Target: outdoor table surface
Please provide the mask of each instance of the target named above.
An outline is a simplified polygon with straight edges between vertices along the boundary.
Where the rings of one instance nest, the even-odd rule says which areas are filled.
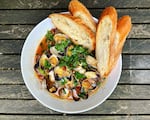
[[[27,36],[32,29],[41,21],[46,18],[49,14],[57,12],[68,11],[68,6],[69,0],[0,0],[0,120],[52,120],[73,120],[77,119],[82,120],[96,120],[100,119],[105,120],[150,120],[150,0],[81,0],[88,8],[94,17],[99,18],[101,12],[105,7],[109,6],[113,6],[117,9],[119,17],[125,15],[130,15],[132,19],[133,26],[124,46],[122,55],[123,61],[122,72],[121,77],[118,84],[116,88],[110,97],[103,103],[97,107],[89,111],[83,113],[77,114],[63,114],[52,110],[45,107],[38,102],[31,94],[26,87],[21,74],[20,62],[21,52],[22,48]]]

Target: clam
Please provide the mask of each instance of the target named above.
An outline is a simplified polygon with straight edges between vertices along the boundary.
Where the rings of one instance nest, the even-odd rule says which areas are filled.
[[[70,50],[72,50],[74,46],[73,45],[69,45],[71,46],[68,46],[66,50],[66,54],[67,56],[71,56],[72,55],[72,51]]]
[[[49,59],[50,63],[52,66],[53,67],[55,67],[59,62],[57,56],[53,54],[54,55],[51,55]]]
[[[75,101],[79,101],[80,99],[80,97],[79,97],[77,92],[76,89],[72,89],[72,96]]]
[[[58,51],[56,50],[55,46],[54,46],[50,48],[50,52],[58,57],[62,57],[62,54]]]
[[[66,69],[68,68],[64,66],[62,67],[58,66],[54,68],[54,73],[57,74],[59,78],[65,77],[69,77],[71,75],[71,71],[68,69]]]
[[[54,71],[52,70],[47,74],[49,75],[49,79],[51,82],[55,82],[55,80]]]
[[[48,57],[44,54],[43,53],[39,61],[39,66],[43,67],[45,65],[45,61],[48,60]]]
[[[49,92],[54,93],[57,91],[57,88],[54,84],[49,90]]]
[[[95,80],[93,79],[86,79],[82,81],[82,87],[86,90],[84,91],[93,90],[96,88],[97,84]]]
[[[58,43],[62,41],[62,40],[66,40],[67,36],[66,35],[61,33],[58,33],[54,35],[54,39],[56,43]]]
[[[86,72],[86,68],[85,70],[82,66],[77,66],[79,67],[74,68],[74,70],[82,74],[84,74]]]
[[[71,93],[69,89],[65,88],[60,88],[58,91],[58,93],[59,97],[64,99],[69,97]]]
[[[85,76],[88,78],[97,78],[98,77],[96,73],[96,72],[91,71],[87,71],[86,73],[85,71]]]
[[[56,88],[55,83],[48,79],[46,79],[46,85],[49,92],[54,93],[57,91],[57,86]]]
[[[86,60],[87,64],[95,68],[97,68],[97,60],[93,57],[89,55],[86,57]]]

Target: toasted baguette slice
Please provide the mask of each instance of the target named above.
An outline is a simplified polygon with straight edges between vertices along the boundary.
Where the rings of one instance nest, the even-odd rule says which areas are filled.
[[[110,71],[109,72],[110,68],[110,62],[113,57],[113,49],[114,39],[116,31],[117,21],[117,13],[114,7],[107,7],[102,13],[99,19],[99,20],[96,33],[96,58],[98,62],[97,66],[102,78],[105,77],[107,77]]]
[[[73,16],[80,18],[84,24],[90,28],[95,34],[96,31],[96,23],[92,17],[92,16],[89,11],[82,3],[77,0],[72,0],[69,4],[69,10]]]
[[[91,51],[95,49],[95,36],[94,34],[89,28],[82,24],[79,19],[77,19],[74,17],[68,14],[52,14],[48,17],[50,17],[53,23],[56,27],[57,28],[65,34],[69,36],[75,44],[81,45],[86,48],[87,48]]]
[[[110,71],[113,69],[117,62],[122,51],[126,38],[128,35],[132,27],[131,19],[130,16],[126,16],[128,15],[121,17],[118,21],[117,26],[117,30],[116,35],[114,41],[114,58],[113,60],[115,61],[111,61],[111,67]]]

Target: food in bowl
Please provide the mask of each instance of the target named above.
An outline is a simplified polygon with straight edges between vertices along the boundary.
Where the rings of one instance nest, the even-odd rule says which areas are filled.
[[[42,40],[37,49],[35,57],[35,63],[34,68],[36,75],[39,79],[41,82],[46,83],[46,87],[49,92],[54,96],[58,98],[70,100],[78,101],[81,99],[86,99],[98,89],[103,81],[100,77],[100,75],[98,71],[97,70],[97,61],[95,57],[95,53],[90,51],[86,48],[80,45],[74,44],[71,39],[56,28],[52,28],[54,29],[49,30],[45,36]]]
[[[43,39],[38,48],[36,53],[34,69],[39,79],[46,84],[46,88],[50,93],[59,98],[78,101],[81,99],[86,99],[99,88],[104,79],[107,78],[110,73],[116,64],[118,60],[120,55],[126,38],[131,28],[131,18],[128,16],[123,16],[117,23],[117,10],[113,7],[108,7],[102,12],[96,27],[96,23],[87,9],[77,0],[71,0],[69,7],[70,13],[55,13],[50,15],[52,22],[56,28],[49,30]],[[75,4],[78,7],[74,7]],[[83,11],[84,15],[81,14]]]

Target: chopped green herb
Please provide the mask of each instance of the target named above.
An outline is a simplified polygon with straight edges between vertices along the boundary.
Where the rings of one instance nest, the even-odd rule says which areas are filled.
[[[66,78],[62,78],[60,82],[61,82],[61,85],[65,85],[67,83],[67,79]]]
[[[44,68],[48,69],[51,68],[51,65],[48,60],[45,60],[44,63]]]
[[[40,68],[38,68],[38,72],[42,75],[45,75],[45,71]]]
[[[81,98],[85,99],[89,96],[88,95],[85,91],[83,87],[82,86],[81,91],[78,96]]]
[[[75,78],[73,83],[74,85],[75,88],[78,84],[78,82]]]
[[[87,77],[85,75],[78,72],[75,72],[75,78],[78,79],[83,79]]]
[[[54,35],[50,32],[52,31],[47,31],[46,38],[47,40],[54,41],[53,37]]]
[[[48,49],[52,48],[51,47],[50,43],[49,45],[48,43]]]
[[[76,45],[72,50],[72,54],[75,55],[76,55],[80,54],[85,55],[89,54],[88,49],[85,48],[80,45]]]
[[[57,43],[55,46],[56,49],[61,52],[64,52],[65,48],[67,47],[70,42],[70,40],[66,39],[68,40],[62,40],[61,43]]]
[[[64,88],[63,91],[65,95],[66,93],[65,89]]]

